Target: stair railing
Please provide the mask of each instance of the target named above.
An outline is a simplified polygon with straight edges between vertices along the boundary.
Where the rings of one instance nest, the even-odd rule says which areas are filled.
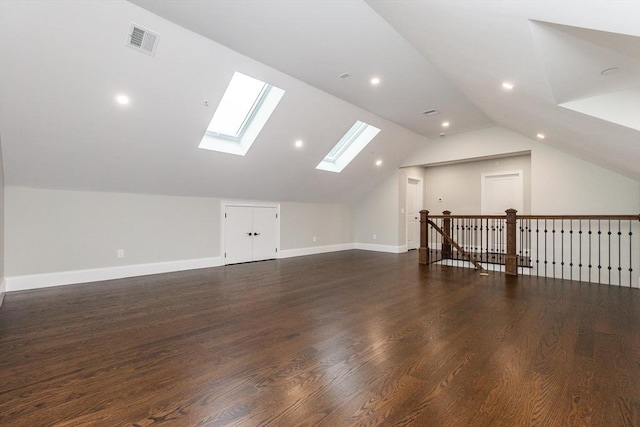
[[[640,215],[517,215],[516,209],[508,209],[504,215],[452,215],[450,211],[444,211],[442,215],[431,215],[425,210],[421,211],[419,261],[422,265],[436,263],[464,267],[473,267],[478,270],[502,271],[508,275],[524,274],[640,288],[640,278],[637,273],[640,262]]]

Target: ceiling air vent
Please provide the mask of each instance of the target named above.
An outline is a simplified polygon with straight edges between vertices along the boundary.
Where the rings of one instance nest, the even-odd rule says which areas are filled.
[[[426,110],[421,113],[427,116],[433,116],[439,114],[439,112],[437,110],[433,109],[429,110]]]
[[[155,55],[155,51],[158,43],[159,35],[136,24],[132,23],[129,30],[127,46],[150,55]]]

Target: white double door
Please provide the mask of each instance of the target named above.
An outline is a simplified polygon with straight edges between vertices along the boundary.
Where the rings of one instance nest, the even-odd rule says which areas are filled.
[[[231,264],[272,259],[276,258],[278,241],[277,228],[278,215],[276,207],[244,206],[228,206],[225,209],[225,264]]]

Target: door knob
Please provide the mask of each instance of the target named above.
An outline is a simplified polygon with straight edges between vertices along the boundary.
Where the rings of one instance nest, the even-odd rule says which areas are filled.
[[[247,235],[252,236],[253,234],[254,233],[248,232]]]
[[[255,237],[256,236],[260,235],[260,233],[254,233]]]

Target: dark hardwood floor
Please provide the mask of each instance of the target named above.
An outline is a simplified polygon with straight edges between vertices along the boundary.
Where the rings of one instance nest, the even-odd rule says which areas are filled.
[[[471,269],[418,265],[416,252],[398,255],[356,251],[344,252],[7,294],[0,312],[0,426],[259,426],[349,426],[640,426],[640,290],[525,277],[509,280],[499,273],[481,276]]]

